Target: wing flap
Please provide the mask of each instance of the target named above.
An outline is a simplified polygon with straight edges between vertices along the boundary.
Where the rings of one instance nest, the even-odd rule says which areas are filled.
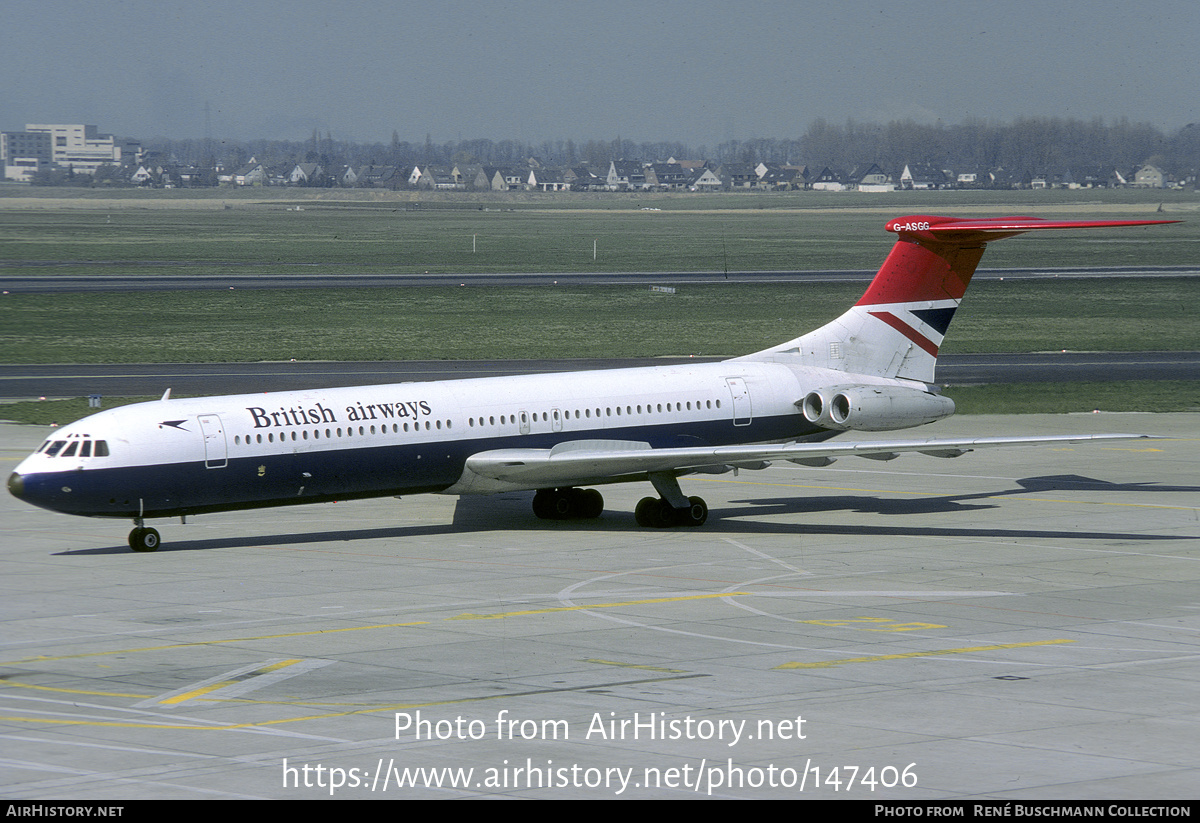
[[[652,449],[649,444],[619,441],[573,441],[548,449],[504,449],[481,452],[467,458],[463,480],[449,491],[456,493],[567,486],[629,478],[653,472],[688,472],[710,470],[715,467],[754,464],[773,460],[814,461],[851,455],[885,460],[902,453],[918,452],[943,457],[984,448],[1014,447],[1141,439],[1154,439],[1146,434],[1095,434],[1027,437],[999,437],[981,438],[766,444]]]

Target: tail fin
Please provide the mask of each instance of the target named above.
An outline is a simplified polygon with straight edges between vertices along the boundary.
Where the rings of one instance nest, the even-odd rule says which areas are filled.
[[[1178,221],[1051,221],[1028,217],[971,219],[918,215],[895,219],[886,224],[886,230],[897,233],[897,242],[862,298],[841,317],[806,335],[751,356],[756,359],[797,354],[805,365],[884,377],[933,382],[937,355],[950,323],[988,242],[1035,230],[1115,227],[1159,224]]]

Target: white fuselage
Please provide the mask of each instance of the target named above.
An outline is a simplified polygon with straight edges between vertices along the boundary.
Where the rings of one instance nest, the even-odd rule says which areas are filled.
[[[889,380],[780,363],[731,360],[717,363],[518,376],[157,401],[102,412],[57,431],[47,442],[104,441],[104,456],[82,456],[83,447],[44,447],[18,466],[25,500],[55,510],[90,516],[149,517],[419,492],[484,493],[498,491],[496,484],[480,485],[463,476],[466,458],[494,449],[547,448],[570,441],[620,440],[647,443],[656,448],[829,438],[832,434],[806,421],[796,404],[808,391],[835,383],[897,384]]]

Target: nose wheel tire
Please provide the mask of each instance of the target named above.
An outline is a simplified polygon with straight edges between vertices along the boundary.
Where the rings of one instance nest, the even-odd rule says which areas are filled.
[[[132,550],[136,552],[152,552],[156,551],[160,544],[161,540],[160,536],[156,529],[144,527],[136,527],[130,533],[128,539],[129,544]]]

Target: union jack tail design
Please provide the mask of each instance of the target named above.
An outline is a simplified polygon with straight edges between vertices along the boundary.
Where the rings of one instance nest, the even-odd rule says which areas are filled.
[[[918,215],[891,220],[885,228],[897,235],[897,242],[862,298],[842,316],[811,333],[750,357],[797,355],[805,365],[888,378],[905,378],[932,384],[938,352],[955,312],[964,295],[988,242],[1036,230],[1097,228],[1149,225],[1178,221],[1053,221],[1030,217],[971,219]]]

